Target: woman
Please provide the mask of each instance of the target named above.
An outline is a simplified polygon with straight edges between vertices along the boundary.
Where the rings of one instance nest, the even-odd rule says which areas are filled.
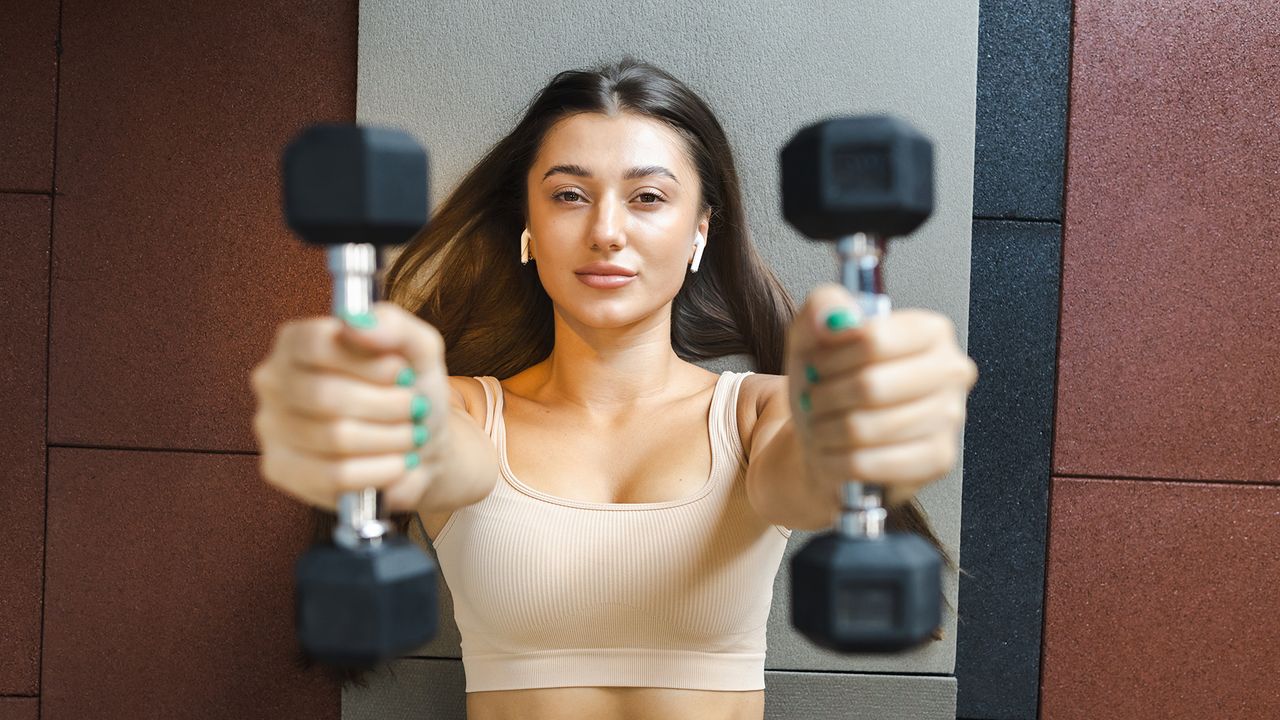
[[[263,450],[262,471],[270,483],[327,511],[342,490],[376,485],[391,510],[421,517],[455,601],[471,719],[589,717],[762,719],[765,633],[774,580],[791,529],[824,530],[838,517],[841,485],[852,477],[885,485],[891,527],[917,530],[941,548],[912,498],[954,466],[967,396],[978,375],[946,317],[924,310],[901,310],[861,325],[851,295],[834,283],[815,288],[799,312],[751,244],[730,146],[711,110],[687,86],[653,66],[630,60],[596,70],[559,73],[531,103],[519,125],[480,160],[386,273],[390,302],[378,303],[366,330],[328,318],[287,324],[274,355],[253,374],[264,405],[255,424]],[[753,356],[760,373],[710,373],[692,362],[737,353]],[[449,412],[408,412],[415,392],[433,405]]]

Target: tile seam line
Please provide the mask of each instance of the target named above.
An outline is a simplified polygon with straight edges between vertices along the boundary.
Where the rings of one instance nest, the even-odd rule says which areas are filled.
[[[1062,225],[1062,220],[1051,218],[1047,219],[1043,218],[1003,217],[973,214],[972,218],[976,221],[1005,222],[1012,222],[1038,224],[1045,225]]]
[[[1133,476],[1111,475],[1052,473],[1052,477],[1064,479],[1119,483],[1124,482],[1155,482],[1177,484],[1194,484],[1215,485],[1235,487],[1263,487],[1280,488],[1280,480],[1270,480],[1250,479],[1252,480],[1179,478],[1152,476]]]
[[[1035,710],[1037,719],[1044,716],[1044,689],[1046,681],[1046,652],[1049,621],[1047,610],[1049,603],[1050,563],[1052,555],[1052,517],[1054,477],[1058,428],[1056,423],[1062,367],[1061,354],[1065,286],[1064,269],[1066,264],[1067,200],[1070,172],[1071,106],[1077,25],[1076,2],[1068,0],[1067,57],[1066,90],[1063,106],[1063,147],[1062,192],[1060,203],[1061,222],[1059,226],[1058,315],[1055,342],[1055,366],[1051,416],[1052,427],[1049,446],[1049,475],[1045,492],[1044,541],[1041,586],[1040,629]]]
[[[40,643],[37,667],[36,689],[37,693],[37,717],[44,717],[44,659],[46,652],[47,589],[49,546],[48,536],[50,496],[50,454],[49,438],[50,426],[49,399],[50,395],[52,316],[54,259],[54,222],[57,198],[58,142],[61,78],[61,63],[63,51],[63,22],[64,2],[59,0],[58,7],[58,18],[54,41],[55,59],[53,151],[51,176],[48,247],[48,263],[46,279],[46,343],[45,366],[45,429],[44,433],[45,455],[44,500],[40,605]]]
[[[245,456],[260,456],[260,450],[236,450],[201,448],[179,448],[124,446],[66,443],[53,443],[48,445],[49,448],[124,452],[145,452],[224,455]]]

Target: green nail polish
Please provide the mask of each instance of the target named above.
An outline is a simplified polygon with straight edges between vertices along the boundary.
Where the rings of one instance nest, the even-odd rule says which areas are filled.
[[[365,313],[351,314],[344,315],[344,318],[349,325],[362,329],[369,329],[376,326],[376,318],[370,311]]]
[[[802,391],[799,399],[799,403],[802,410],[806,412],[810,412],[811,405],[808,391]]]
[[[818,382],[818,375],[816,369],[811,365],[806,365],[805,372],[806,377],[809,383],[813,384]]]
[[[430,435],[428,429],[423,425],[415,425],[413,429],[413,438],[415,447],[420,447],[425,444]]]
[[[420,421],[429,414],[431,408],[429,400],[423,394],[419,394],[414,396],[411,402],[411,418],[415,423]]]
[[[406,453],[404,458],[405,462],[406,470],[411,470],[417,467],[421,464],[421,459],[416,452]]]
[[[400,371],[396,379],[396,384],[400,386],[411,386],[416,380],[416,374],[411,367],[406,367]]]
[[[828,315],[826,323],[830,330],[837,331],[858,327],[861,323],[860,319],[847,308],[837,308]]]

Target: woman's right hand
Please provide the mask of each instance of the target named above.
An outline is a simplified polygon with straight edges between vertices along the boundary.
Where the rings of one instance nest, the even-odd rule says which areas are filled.
[[[377,325],[369,329],[356,329],[337,317],[327,316],[288,321],[279,326],[270,355],[251,372],[251,383],[259,404],[252,424],[260,449],[260,474],[269,484],[307,504],[335,512],[339,495],[372,487],[380,490],[386,512],[412,512],[428,490],[438,468],[451,406],[443,338],[434,327],[396,304],[384,301],[371,308]],[[418,424],[426,427],[428,438],[420,448],[414,445],[415,425],[410,412],[416,395],[425,397],[427,413]],[[407,387],[396,384],[405,369],[410,367],[416,376]],[[406,455],[416,453],[421,460],[416,468],[408,468]]]

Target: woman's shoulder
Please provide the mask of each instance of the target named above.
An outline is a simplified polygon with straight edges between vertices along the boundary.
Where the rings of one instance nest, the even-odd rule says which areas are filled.
[[[736,411],[739,433],[744,454],[750,456],[750,444],[756,421],[766,406],[770,406],[774,403],[780,403],[780,407],[786,407],[788,387],[787,376],[762,373],[754,373],[744,377],[739,388]]]
[[[482,426],[486,420],[487,406],[485,389],[481,381],[471,376],[452,376],[446,376],[452,392],[453,405],[466,410],[468,414]]]

